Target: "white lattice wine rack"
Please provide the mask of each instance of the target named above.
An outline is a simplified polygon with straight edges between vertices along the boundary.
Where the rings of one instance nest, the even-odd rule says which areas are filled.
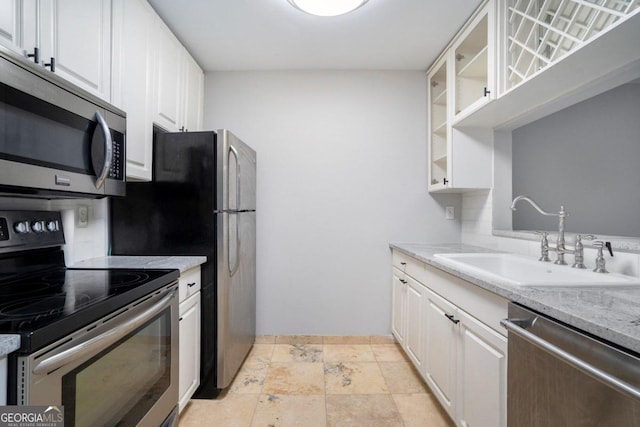
[[[506,74],[505,91],[521,83],[540,70],[548,66],[588,41],[599,33],[640,8],[640,0],[507,0],[507,31]]]

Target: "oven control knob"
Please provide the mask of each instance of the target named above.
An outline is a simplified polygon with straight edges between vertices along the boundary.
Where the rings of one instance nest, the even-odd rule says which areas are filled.
[[[37,233],[41,233],[45,231],[45,225],[44,221],[36,221],[32,223],[31,227],[33,231]]]
[[[48,221],[46,225],[47,230],[51,232],[58,231],[59,227],[58,226],[58,221],[55,221],[51,220],[53,221]]]
[[[19,234],[25,234],[29,232],[30,231],[29,224],[27,221],[22,221],[14,224],[14,230]]]

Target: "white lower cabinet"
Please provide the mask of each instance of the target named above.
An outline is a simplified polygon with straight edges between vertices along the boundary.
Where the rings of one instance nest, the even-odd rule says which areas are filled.
[[[179,394],[179,411],[182,411],[200,384],[200,339],[201,335],[200,318],[201,314],[200,285],[200,267],[196,267],[181,274],[179,281]]]
[[[507,316],[507,300],[418,260],[408,260],[406,256],[393,251],[393,285],[392,332],[429,387],[450,417],[461,427],[506,427],[506,406],[507,342],[506,333],[500,329],[499,320]],[[405,272],[411,272],[416,278]]]
[[[425,333],[425,363],[422,372],[427,383],[446,411],[454,420],[456,413],[456,352],[457,348],[456,341],[456,324],[445,316],[454,316],[456,307],[434,293],[425,288],[425,298],[424,302],[426,314],[424,329]]]

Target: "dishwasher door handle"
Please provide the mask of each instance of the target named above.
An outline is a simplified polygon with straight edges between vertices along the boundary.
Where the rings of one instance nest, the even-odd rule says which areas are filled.
[[[503,327],[531,344],[558,358],[595,379],[614,389],[635,399],[640,399],[640,389],[580,359],[551,343],[530,332],[508,319],[503,319],[500,323]]]

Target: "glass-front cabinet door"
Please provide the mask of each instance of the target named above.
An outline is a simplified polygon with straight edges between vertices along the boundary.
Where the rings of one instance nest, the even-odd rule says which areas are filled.
[[[448,71],[448,63],[446,55],[428,76],[428,98],[429,118],[428,122],[429,128],[428,132],[429,160],[429,178],[428,187],[429,191],[434,191],[447,188],[450,182],[449,173],[449,140],[450,136],[449,111]]]
[[[482,106],[494,97],[493,59],[494,55],[493,39],[494,17],[494,3],[489,1],[473,20],[461,35],[460,40],[453,46],[453,62],[454,76],[452,80],[455,95],[453,99],[453,117],[454,121]]]

